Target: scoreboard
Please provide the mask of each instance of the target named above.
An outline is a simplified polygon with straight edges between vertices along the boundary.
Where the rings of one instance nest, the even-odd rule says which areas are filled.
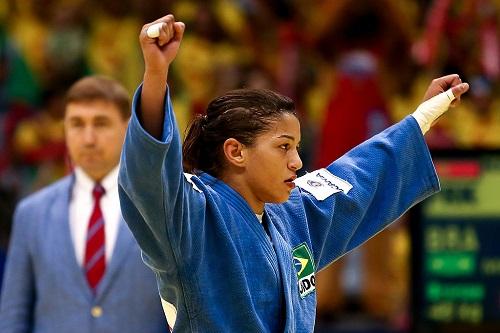
[[[412,254],[412,322],[413,332],[437,333],[458,332],[500,332],[500,152],[494,151],[469,152],[433,152],[433,157],[441,184],[441,192],[424,201],[414,210],[411,222]]]

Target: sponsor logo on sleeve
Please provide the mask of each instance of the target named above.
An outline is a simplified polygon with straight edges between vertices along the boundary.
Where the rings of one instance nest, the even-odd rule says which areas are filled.
[[[293,264],[297,274],[298,287],[301,298],[303,298],[315,291],[315,273],[314,262],[310,251],[306,243],[303,243],[292,249]]]
[[[346,194],[351,190],[353,186],[348,182],[332,174],[326,169],[323,168],[309,173],[303,176],[298,178],[294,181],[297,186],[310,193],[318,200],[323,200],[334,194],[338,192],[342,192]]]
[[[307,180],[307,184],[312,187],[319,187],[324,185],[320,182],[312,180]]]

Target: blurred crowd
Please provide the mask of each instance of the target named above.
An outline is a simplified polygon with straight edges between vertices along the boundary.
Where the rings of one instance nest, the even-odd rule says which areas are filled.
[[[69,85],[86,74],[99,73],[116,78],[128,88],[131,94],[140,82],[143,68],[138,39],[141,26],[167,13],[172,13],[187,26],[182,48],[172,69],[170,86],[174,93],[174,106],[182,130],[196,113],[201,113],[212,98],[227,90],[242,87],[270,88],[294,98],[302,123],[302,155],[305,170],[321,167],[370,136],[412,112],[418,105],[431,78],[456,72],[472,86],[461,106],[448,113],[426,137],[431,148],[462,149],[494,149],[500,146],[500,0],[317,0],[311,1],[289,0],[166,0],[154,1],[132,0],[1,0],[0,8],[0,249],[6,248],[13,208],[18,199],[66,174],[71,167],[66,155],[62,125],[64,94]],[[329,279],[328,287],[318,288],[319,320],[333,320],[334,314],[353,306],[403,329],[408,323],[405,314],[408,304],[408,235],[402,222],[369,243],[363,251],[354,254],[318,279]],[[349,277],[351,266],[363,272]]]

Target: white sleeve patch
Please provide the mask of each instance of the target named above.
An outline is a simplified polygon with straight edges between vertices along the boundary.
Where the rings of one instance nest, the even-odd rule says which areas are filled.
[[[174,305],[166,301],[162,298],[160,297],[165,316],[169,327],[171,331],[174,328],[176,320],[177,315],[177,311]]]
[[[196,185],[191,178],[195,175],[188,173],[184,173],[184,175],[187,181],[191,184],[192,184],[193,188],[197,191],[201,193],[203,192],[196,186]]]
[[[335,193],[340,192],[346,194],[351,190],[353,186],[349,183],[341,178],[337,177],[331,173],[327,169],[321,168],[323,169],[316,170],[296,179],[294,183],[299,187],[313,195],[317,200],[323,200],[327,198]]]

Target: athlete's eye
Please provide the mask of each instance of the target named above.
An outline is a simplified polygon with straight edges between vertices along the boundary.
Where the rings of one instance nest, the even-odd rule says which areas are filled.
[[[287,142],[286,144],[281,145],[280,148],[286,151],[289,150],[290,146]]]

